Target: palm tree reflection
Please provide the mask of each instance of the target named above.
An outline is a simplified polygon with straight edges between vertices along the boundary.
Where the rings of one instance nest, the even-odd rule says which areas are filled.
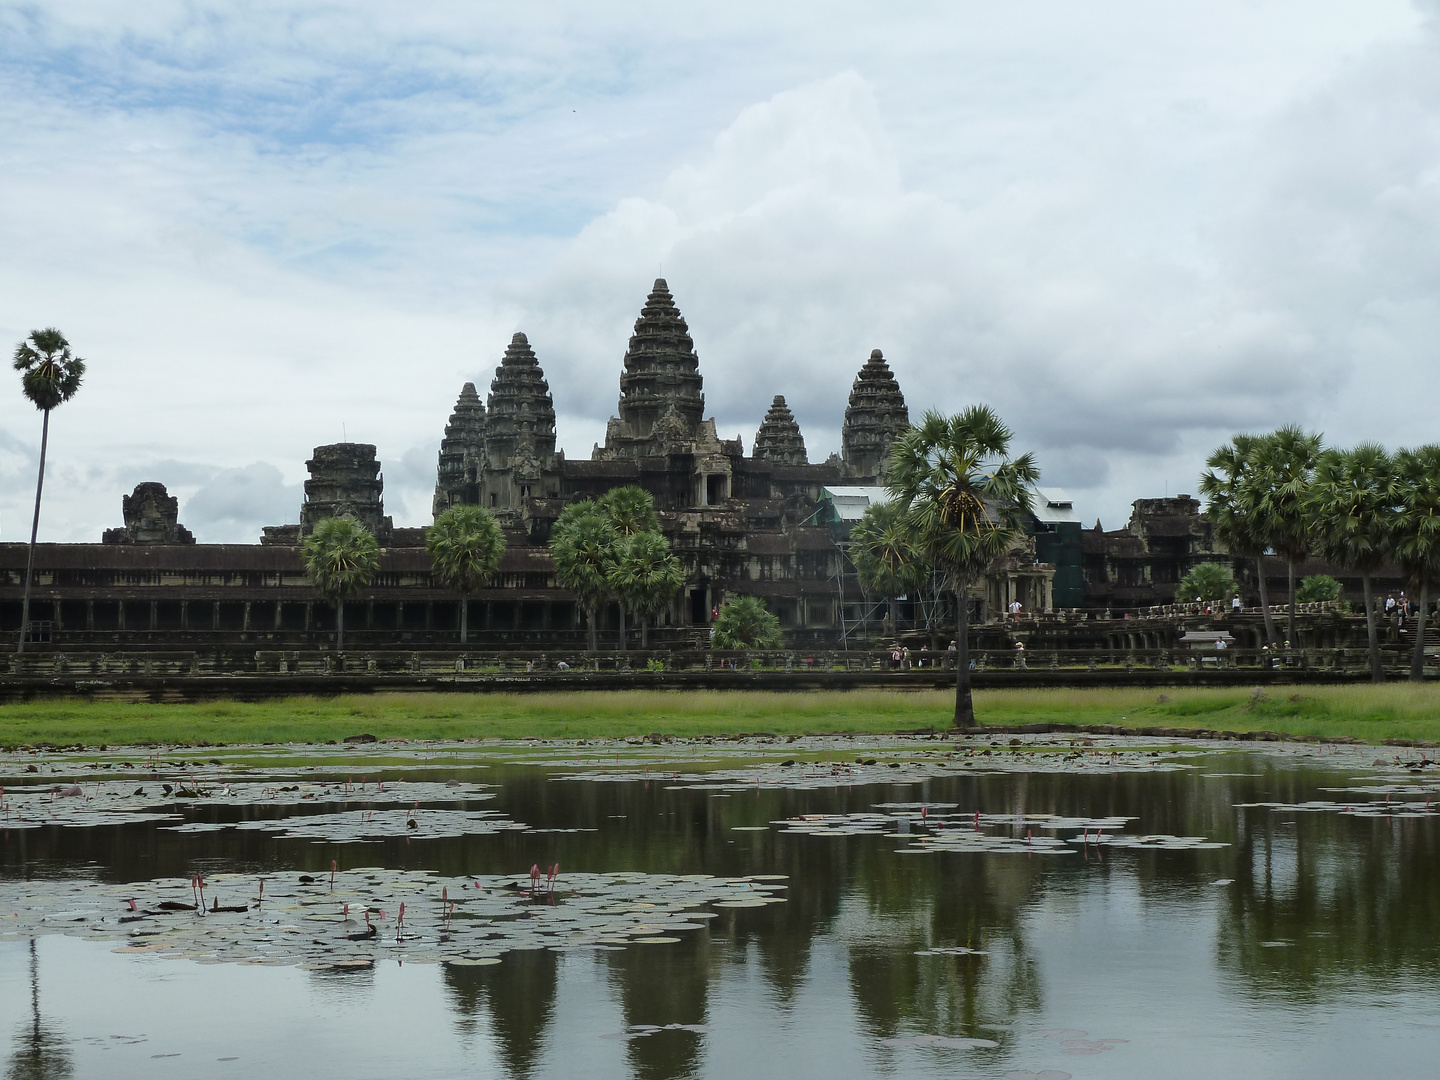
[[[63,1037],[55,1028],[42,1020],[39,1001],[39,980],[36,944],[33,938],[29,943],[32,1009],[29,1023],[21,1026],[15,1040],[18,1048],[11,1056],[6,1075],[7,1080],[63,1080],[73,1075],[73,1065]]]

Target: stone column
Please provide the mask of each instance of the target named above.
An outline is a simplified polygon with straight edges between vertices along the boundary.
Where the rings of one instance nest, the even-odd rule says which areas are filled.
[[[158,623],[158,601],[150,600],[149,617],[149,629],[152,633],[157,629]]]
[[[95,628],[94,623],[94,600],[86,600],[86,623],[85,630],[93,632]]]

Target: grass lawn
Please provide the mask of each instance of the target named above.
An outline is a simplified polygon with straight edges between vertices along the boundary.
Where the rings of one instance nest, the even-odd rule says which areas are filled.
[[[449,693],[360,695],[331,698],[295,698],[263,703],[141,704],[58,699],[0,709],[0,745],[11,747],[47,742],[60,745],[320,743],[363,732],[382,738],[442,739],[505,738],[597,738],[639,736],[654,732],[678,736],[729,735],[747,732],[800,733],[884,733],[950,726],[954,695],[939,691],[864,691],[804,693],[648,691],[590,692],[514,695]],[[1376,742],[1391,738],[1440,740],[1440,687],[1399,683],[1382,686],[1347,686],[1267,690],[1257,698],[1245,689],[1178,689],[988,690],[975,694],[979,723],[998,725],[1046,722],[1272,731],[1325,737],[1350,736]]]

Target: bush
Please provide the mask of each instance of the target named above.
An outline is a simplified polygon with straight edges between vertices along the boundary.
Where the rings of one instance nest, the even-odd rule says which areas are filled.
[[[645,670],[651,672],[664,672],[664,662],[657,658],[651,658],[646,661]]]
[[[714,625],[713,646],[722,649],[748,649],[779,648],[782,642],[779,620],[765,608],[763,601],[756,597],[742,596],[728,601],[722,608]]]
[[[1304,578],[1297,587],[1296,600],[1301,603],[1313,603],[1337,600],[1341,592],[1341,584],[1330,575],[1316,574]]]

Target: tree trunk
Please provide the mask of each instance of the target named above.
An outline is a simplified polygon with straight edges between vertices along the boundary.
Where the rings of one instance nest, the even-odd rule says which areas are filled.
[[[467,643],[468,635],[468,595],[462,595],[461,606],[460,635],[460,641],[463,646]]]
[[[337,599],[336,612],[337,653],[343,654],[344,650],[344,598]]]
[[[591,606],[586,608],[588,628],[589,632],[589,650],[592,654],[598,651],[598,644],[597,621],[598,615],[596,606]]]
[[[42,430],[42,440],[32,527],[22,599],[22,609],[17,654],[23,653],[28,624],[29,607],[35,549],[37,540],[48,439],[48,425],[50,410],[46,409],[43,413]]]
[[[1372,683],[1384,683],[1384,673],[1381,663],[1375,614],[1372,598],[1372,587],[1370,574],[1363,571],[1361,577],[1364,600]]]
[[[1287,559],[1288,578],[1287,642],[1293,648],[1298,648],[1299,644],[1296,635],[1295,617],[1296,619],[1296,565],[1294,561]]]
[[[621,651],[627,651],[627,640],[626,611],[623,603],[617,604],[619,615],[619,647]]]
[[[648,651],[648,638],[649,618],[642,615],[641,622],[641,645],[642,651]]]
[[[1267,641],[1273,646],[1277,643],[1277,637],[1270,608],[1268,593],[1268,587],[1265,574],[1262,555],[1256,557],[1257,574],[1260,604],[1261,604]]]
[[[1426,627],[1428,601],[1428,578],[1421,578],[1415,634],[1416,638],[1412,653],[1410,680],[1418,683],[1424,680],[1424,639]]]
[[[967,729],[975,726],[969,663],[968,638],[968,588],[962,582],[956,589],[957,609],[956,700],[954,722],[957,728]]]

